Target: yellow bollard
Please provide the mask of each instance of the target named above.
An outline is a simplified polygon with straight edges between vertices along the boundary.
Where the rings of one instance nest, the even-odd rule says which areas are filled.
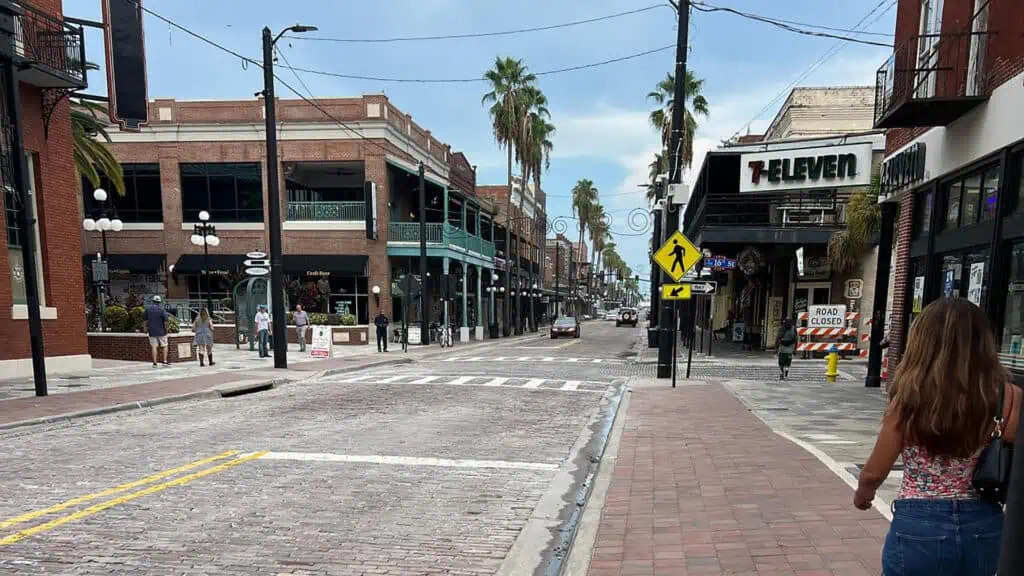
[[[834,384],[837,380],[838,374],[838,368],[839,356],[833,347],[831,352],[826,356],[827,366],[826,373],[827,381]]]

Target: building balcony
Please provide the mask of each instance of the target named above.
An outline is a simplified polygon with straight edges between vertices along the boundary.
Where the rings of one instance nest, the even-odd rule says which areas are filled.
[[[446,223],[427,223],[426,228],[426,242],[429,256],[446,255],[458,257],[457,253],[489,261],[493,260],[495,253],[494,243]],[[419,254],[420,232],[420,224],[413,222],[389,222],[388,237],[389,253],[415,256]],[[439,251],[449,252],[452,254],[440,254]]]
[[[288,201],[287,206],[287,214],[286,219],[290,221],[311,222],[365,222],[365,203],[357,201],[341,202],[314,201],[310,202],[298,202]]]
[[[958,32],[920,35],[913,37],[896,51],[881,67],[876,74],[874,128],[907,128],[945,126],[962,116],[986,100],[991,90],[985,56],[989,32]]]
[[[22,1],[20,5],[24,10],[23,14],[15,19],[15,30],[14,47],[19,66],[19,81],[42,88],[81,90],[87,87],[84,33],[81,27],[70,25]]]
[[[846,226],[846,208],[850,192],[831,190],[813,190],[782,193],[744,193],[740,194],[694,195],[684,214],[683,228],[685,235],[699,245],[706,243],[743,243],[814,244],[827,243],[832,233]]]

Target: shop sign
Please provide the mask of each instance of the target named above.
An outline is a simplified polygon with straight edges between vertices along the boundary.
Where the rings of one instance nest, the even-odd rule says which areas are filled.
[[[943,282],[943,295],[946,297],[952,297],[956,295],[956,284],[955,271],[951,269],[944,271]]]
[[[765,192],[790,189],[848,186],[862,186],[870,184],[870,170],[873,146],[869,143],[847,145],[795,150],[785,150],[741,155],[741,165],[746,171],[741,178],[740,192]]]
[[[916,314],[921,312],[922,308],[924,291],[924,282],[925,278],[922,276],[918,276],[914,278],[912,306],[912,312]],[[889,325],[887,321],[886,325]]]
[[[856,300],[862,298],[863,284],[863,280],[859,279],[851,279],[846,281],[845,286],[845,298],[852,300]]]
[[[743,342],[745,337],[745,322],[741,321],[737,321],[733,323],[732,338],[732,342]]]
[[[310,356],[314,358],[327,358],[331,357],[332,348],[331,335],[332,330],[330,326],[316,325],[312,327],[312,337],[310,351]]]
[[[808,328],[840,328],[844,327],[846,312],[846,305],[811,305],[808,311]]]
[[[923,180],[925,176],[926,144],[922,142],[918,142],[887,159],[882,164],[880,176],[881,182],[880,200],[898,190]]]
[[[969,275],[969,280],[967,297],[969,301],[978,306],[981,306],[983,288],[984,270],[985,266],[984,262],[976,262],[971,264]]]

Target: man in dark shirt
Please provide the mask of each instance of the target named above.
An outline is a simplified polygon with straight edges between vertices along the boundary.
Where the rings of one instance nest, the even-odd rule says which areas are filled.
[[[387,330],[389,323],[389,319],[380,310],[375,318],[374,323],[376,327],[376,332],[378,352],[387,352],[387,347],[388,343],[387,336]]]
[[[152,351],[153,366],[156,367],[158,360],[158,351],[162,351],[162,364],[169,365],[168,358],[168,344],[166,323],[169,315],[164,309],[161,304],[161,297],[157,295],[152,298],[151,304],[145,308],[146,326]]]

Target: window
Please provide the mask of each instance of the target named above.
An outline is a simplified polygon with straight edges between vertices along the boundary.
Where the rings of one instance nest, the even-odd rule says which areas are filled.
[[[962,259],[960,255],[947,255],[942,257],[942,264],[940,277],[941,285],[941,295],[947,297],[959,297],[960,293],[962,266]]]
[[[914,213],[914,237],[916,238],[925,235],[930,231],[934,200],[933,192],[928,192],[927,194],[920,196],[915,200]]]
[[[960,226],[969,226],[977,222],[980,204],[981,186],[981,181],[982,175],[978,172],[967,177],[963,185],[963,191],[961,207],[961,211]]]
[[[286,276],[286,290],[289,306],[294,309],[295,304],[301,304],[308,313],[355,314],[357,324],[367,325],[370,321],[368,304],[369,292],[368,278],[364,276],[347,276],[336,274],[304,274]]]
[[[987,221],[995,219],[997,213],[998,205],[999,171],[998,167],[991,167],[985,174],[983,182],[982,195],[981,221]]]
[[[12,284],[12,300],[15,305],[25,305],[27,301],[27,290],[25,278],[24,248],[21,238],[20,216],[21,217],[20,201],[15,190],[10,187],[5,187],[4,199],[7,233],[8,254]],[[26,172],[29,195],[32,203],[32,213],[35,217],[32,233],[34,237],[35,257],[34,267],[36,275],[40,306],[45,306],[44,272],[40,239],[38,207],[36,199],[35,176],[35,157],[30,153],[26,153]]]
[[[911,266],[912,274],[912,282],[910,283],[911,297],[911,306],[907,326],[910,326],[916,318],[921,312],[924,306],[925,288],[925,274],[927,266],[925,258],[919,258],[913,262]]]
[[[263,222],[263,198],[261,169],[259,163],[230,164],[196,163],[197,164],[180,164],[183,218],[184,222],[196,222],[200,211],[207,210],[210,214],[212,222]]]
[[[1013,245],[1010,260],[1009,282],[1001,340],[1000,360],[1006,366],[1017,369],[1024,369],[1024,241]]]
[[[146,164],[123,164],[125,188],[123,195],[118,194],[108,178],[101,176],[101,187],[108,192],[108,201],[104,203],[103,208],[116,214],[123,222],[134,223],[162,223],[162,203],[159,164],[148,163]],[[92,194],[95,188],[83,176],[82,184],[85,212],[87,216],[99,211]]]
[[[960,204],[962,186],[962,182],[957,182],[950,184],[947,188],[947,208],[944,228],[948,230],[957,228],[959,226]]]
[[[232,290],[231,278],[225,275],[219,274],[211,274],[207,275],[199,274],[188,274],[186,278],[188,289],[188,298],[194,300],[203,300],[204,302],[209,298],[214,301],[233,297]]]

